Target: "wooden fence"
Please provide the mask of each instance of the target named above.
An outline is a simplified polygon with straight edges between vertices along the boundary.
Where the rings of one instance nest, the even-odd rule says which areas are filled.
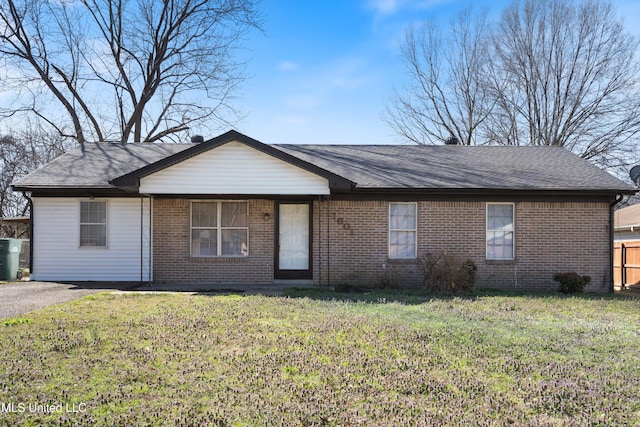
[[[640,287],[640,241],[629,241],[625,242],[614,242],[614,251],[613,255],[614,259],[613,266],[614,285],[616,289],[624,289],[630,286]]]

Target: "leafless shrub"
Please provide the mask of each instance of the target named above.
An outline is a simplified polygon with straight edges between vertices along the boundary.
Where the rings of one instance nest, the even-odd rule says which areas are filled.
[[[428,253],[419,259],[419,263],[424,279],[424,286],[431,291],[440,292],[458,292],[473,291],[476,279],[477,268],[474,262],[468,259],[464,260],[455,255],[445,251]]]

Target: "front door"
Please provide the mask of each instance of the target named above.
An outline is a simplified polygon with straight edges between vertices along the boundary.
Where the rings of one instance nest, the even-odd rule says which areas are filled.
[[[311,202],[299,203],[281,202],[277,204],[276,259],[275,271],[276,279],[312,279],[311,266]]]

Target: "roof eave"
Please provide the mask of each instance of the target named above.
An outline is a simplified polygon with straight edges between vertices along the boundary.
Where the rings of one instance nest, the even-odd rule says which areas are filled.
[[[458,195],[491,195],[495,194],[504,195],[536,195],[559,196],[567,195],[578,196],[609,196],[630,195],[634,194],[639,190],[631,189],[555,189],[507,188],[446,188],[442,187],[438,188],[422,187],[403,188],[381,187],[358,187],[352,192],[364,194],[386,194],[390,193],[399,194],[436,194],[443,195],[447,194]]]
[[[60,191],[69,190],[117,190],[118,188],[112,185],[27,185],[11,185],[12,191],[16,192],[29,191],[52,190],[62,190]]]

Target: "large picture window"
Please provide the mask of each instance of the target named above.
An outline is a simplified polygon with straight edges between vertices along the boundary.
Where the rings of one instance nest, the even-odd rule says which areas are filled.
[[[389,258],[394,259],[412,259],[416,258],[417,240],[417,203],[390,203],[389,208]]]
[[[226,201],[192,201],[191,206],[191,255],[197,257],[234,256],[248,256],[248,202]]]
[[[486,255],[487,259],[500,260],[510,260],[514,259],[514,205],[511,203],[487,203],[486,234]]]
[[[80,247],[107,247],[107,201],[80,201]]]

